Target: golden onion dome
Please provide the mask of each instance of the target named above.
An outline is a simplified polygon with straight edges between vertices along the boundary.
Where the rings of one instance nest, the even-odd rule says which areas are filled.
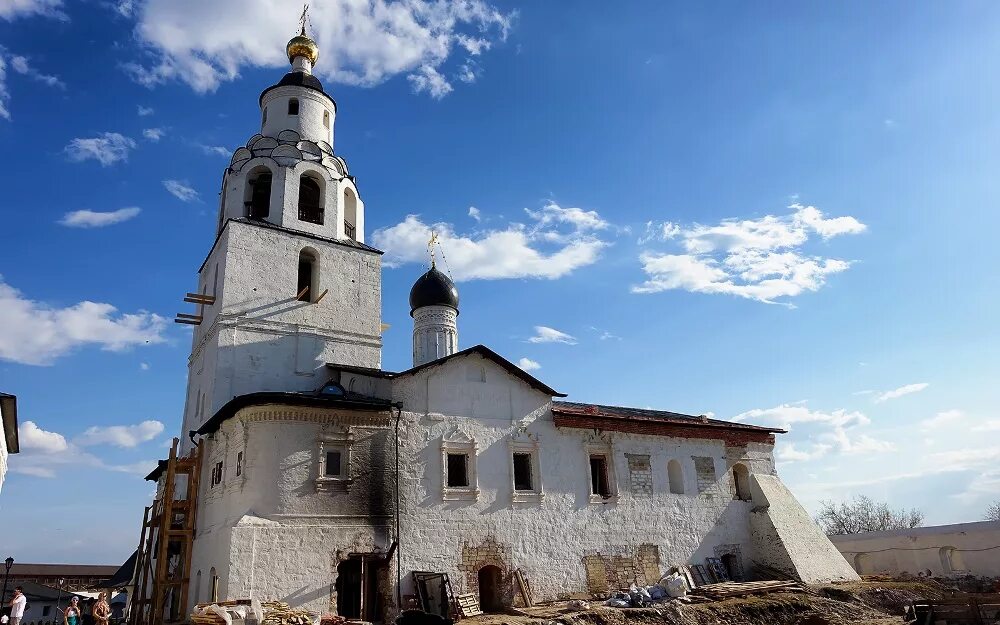
[[[311,64],[315,66],[319,56],[319,49],[315,41],[305,34],[305,28],[303,27],[301,34],[294,37],[289,41],[286,47],[286,52],[288,56],[289,62],[293,62],[295,57],[302,56],[310,60]]]

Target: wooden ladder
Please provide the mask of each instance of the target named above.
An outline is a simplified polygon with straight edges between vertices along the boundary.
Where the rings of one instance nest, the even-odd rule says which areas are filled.
[[[164,612],[168,597],[175,596],[180,610],[185,610],[188,601],[191,561],[194,537],[201,462],[200,448],[196,446],[187,456],[177,457],[179,440],[175,437],[161,478],[164,482],[162,492],[145,510],[139,542],[134,596],[129,609],[127,620],[129,625],[161,625],[165,622],[184,620],[184,615],[175,612],[174,606],[169,606],[170,612],[165,618]],[[178,476],[186,476],[183,498],[176,498]],[[178,567],[170,571],[169,562],[171,555],[179,556]]]

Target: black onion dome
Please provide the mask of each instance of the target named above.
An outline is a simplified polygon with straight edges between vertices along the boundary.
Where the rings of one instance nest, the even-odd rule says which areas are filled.
[[[332,101],[333,100],[324,90],[321,81],[312,74],[300,71],[293,71],[284,75],[280,81],[264,90],[260,96],[259,101],[262,102],[264,95],[273,89],[284,86],[298,86],[308,88],[321,93]],[[334,101],[334,107],[336,108],[336,102]]]
[[[416,309],[427,306],[448,306],[458,311],[459,297],[457,289],[454,283],[449,277],[432,266],[430,270],[417,279],[410,291],[409,302],[411,309],[411,316]]]

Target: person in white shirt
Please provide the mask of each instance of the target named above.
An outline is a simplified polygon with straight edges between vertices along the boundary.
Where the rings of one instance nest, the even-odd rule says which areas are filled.
[[[11,609],[9,625],[19,625],[24,613],[26,605],[26,599],[22,587],[18,586],[14,589],[13,598],[10,603]]]

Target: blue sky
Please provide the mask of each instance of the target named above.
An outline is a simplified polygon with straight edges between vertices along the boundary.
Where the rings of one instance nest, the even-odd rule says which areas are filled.
[[[387,250],[383,278],[384,368],[409,366],[408,288],[423,267],[425,233],[437,229],[461,293],[460,344],[488,344],[576,400],[649,407],[790,427],[776,448],[780,474],[807,507],[860,494],[925,510],[929,524],[978,520],[1000,489],[997,245],[997,147],[1000,143],[1000,7],[993,3],[769,3],[742,4],[609,3],[443,3],[433,6],[410,4],[315,2],[311,26],[322,50],[317,72],[338,102],[335,150],[347,159],[365,201],[367,240]],[[0,500],[0,548],[20,561],[121,562],[134,547],[151,487],[140,478],[180,427],[190,334],[170,320],[212,242],[219,186],[229,153],[259,130],[258,94],[287,71],[282,45],[295,31],[296,2],[175,1],[18,0],[0,5],[0,130],[3,233],[0,258],[0,390],[18,394],[24,453],[15,458]]]

